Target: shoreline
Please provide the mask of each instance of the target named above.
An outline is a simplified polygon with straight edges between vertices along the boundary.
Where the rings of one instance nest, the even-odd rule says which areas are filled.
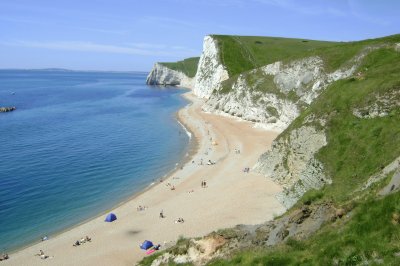
[[[193,132],[186,126],[184,120],[183,122],[179,116],[180,110],[192,104],[191,100],[183,96],[188,92],[181,94],[181,97],[185,98],[188,102],[185,106],[178,110],[174,115],[177,121],[185,131],[191,134],[189,137],[189,141],[186,152],[183,156],[174,167],[165,174],[153,180],[147,185],[142,189],[136,192],[132,195],[121,201],[117,203],[110,208],[97,214],[90,217],[72,226],[70,226],[62,230],[56,232],[52,234],[45,234],[50,238],[54,238],[70,231],[93,220],[97,219],[104,216],[113,210],[118,208],[126,204],[135,199],[141,195],[149,191],[154,187],[161,184],[162,182],[161,180],[167,179],[179,170],[179,165],[184,165],[189,162],[190,162],[192,157],[198,152],[198,141]],[[38,240],[27,244],[13,249],[8,249],[7,252],[11,255],[19,252],[36,245],[43,241]]]
[[[241,122],[211,114],[207,114],[201,111],[202,100],[195,98],[191,92],[187,92],[182,95],[190,103],[176,112],[176,118],[192,135],[187,152],[178,164],[183,168],[176,167],[157,181],[108,210],[54,235],[47,241],[32,244],[10,254],[10,258],[3,265],[28,265],[42,264],[42,260],[32,257],[41,248],[53,259],[45,261],[62,265],[72,265],[77,264],[92,265],[109,263],[113,265],[123,265],[135,263],[145,256],[137,247],[140,242],[147,239],[160,243],[164,246],[175,241],[181,234],[187,237],[204,235],[219,228],[226,228],[240,223],[255,224],[264,222],[285,210],[274,197],[282,188],[256,173],[242,174],[242,166],[253,166],[260,153],[265,151],[277,134],[263,130],[253,128],[251,122]],[[75,240],[85,235],[92,237],[92,242],[81,247],[71,247]],[[119,218],[114,223],[104,223],[104,215],[112,211]],[[181,225],[174,224],[173,219],[177,217],[185,217],[185,223]],[[199,189],[199,184],[203,179],[207,179],[207,189]],[[135,210],[138,205],[150,206],[144,212]],[[160,209],[165,211],[167,217],[161,220],[158,216]],[[199,164],[204,160],[216,161],[216,165]],[[239,156],[232,151],[238,147],[244,152]],[[242,200],[235,206],[228,204],[238,198]],[[172,184],[176,190],[170,190]],[[111,241],[115,246],[109,247]],[[208,221],[201,224],[197,221]],[[218,142],[217,146],[212,144]]]

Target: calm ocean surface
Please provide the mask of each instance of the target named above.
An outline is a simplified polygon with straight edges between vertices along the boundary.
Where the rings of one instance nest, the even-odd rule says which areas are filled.
[[[183,158],[188,150],[189,139],[175,119],[174,113],[187,103],[180,96],[183,91],[172,88],[160,89],[145,86],[146,73],[127,73],[0,70],[0,106],[16,106],[18,110],[8,113],[0,113],[0,251],[8,251],[39,240],[42,235],[51,235],[94,216],[112,207],[148,186],[155,179],[163,176],[174,168],[175,164]]]

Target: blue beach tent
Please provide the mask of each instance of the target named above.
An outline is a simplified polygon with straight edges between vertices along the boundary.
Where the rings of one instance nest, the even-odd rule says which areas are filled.
[[[146,250],[152,247],[153,247],[153,243],[151,241],[145,240],[140,246],[140,248]]]
[[[111,214],[108,214],[105,220],[105,222],[112,222],[117,219],[116,215],[113,213],[109,213]]]

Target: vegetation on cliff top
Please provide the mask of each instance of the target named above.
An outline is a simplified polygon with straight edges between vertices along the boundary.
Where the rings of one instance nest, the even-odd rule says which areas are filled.
[[[394,35],[381,38],[350,42],[330,42],[299,39],[292,39],[272,37],[238,36],[212,35],[218,41],[220,60],[228,71],[230,78],[222,84],[223,88],[222,93],[228,93],[232,88],[232,84],[236,81],[239,74],[244,73],[253,69],[267,65],[278,61],[287,62],[312,56],[318,56],[323,59],[325,71],[332,72],[346,64],[351,59],[368,46],[388,44],[392,44],[399,41],[400,35]]]
[[[188,58],[181,61],[175,62],[160,62],[160,64],[165,66],[173,70],[181,71],[182,72],[186,75],[191,78],[195,76],[196,75],[199,59],[199,57],[191,57],[193,58]]]
[[[226,67],[228,72],[231,77],[246,71],[273,63],[285,59],[291,60],[297,58],[302,58],[306,53],[319,48],[328,47],[338,44],[334,42],[330,42],[310,40],[272,37],[246,36],[211,35],[217,41],[221,63]]]

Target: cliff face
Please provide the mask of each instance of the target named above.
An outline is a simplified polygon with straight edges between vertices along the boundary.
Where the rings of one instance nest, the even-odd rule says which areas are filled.
[[[186,87],[192,89],[195,95],[201,98],[209,98],[212,94],[213,90],[221,90],[221,82],[229,78],[228,72],[224,66],[220,61],[217,41],[210,36],[205,36],[203,44],[203,51],[199,61],[195,77],[191,78],[184,74],[183,72],[171,69],[159,63],[156,63],[147,78],[146,84],[151,85],[168,85]]]
[[[318,97],[327,86],[336,81],[342,79],[347,78],[354,74],[361,60],[373,48],[369,48],[359,54],[346,63],[347,67],[341,68],[329,73],[325,70],[323,60],[317,56],[310,57],[286,63],[280,61],[240,74],[232,86],[228,93],[222,91],[212,94],[204,107],[204,109],[210,112],[224,113],[254,122],[261,123],[264,128],[281,132],[286,129],[291,122],[297,117],[304,108],[311,104],[314,99]],[[221,86],[214,86],[219,91]]]
[[[146,84],[151,85],[167,85],[178,86],[182,87],[193,88],[194,80],[193,78],[190,78],[183,73],[179,71],[173,70],[167,67],[166,67],[159,63],[156,63],[151,71],[148,76],[146,82]]]
[[[255,167],[255,170],[271,178],[276,182],[283,186],[284,190],[277,195],[277,199],[287,208],[293,206],[304,193],[311,189],[321,189],[325,184],[329,184],[333,181],[325,175],[322,163],[315,158],[315,154],[327,143],[326,137],[323,131],[318,130],[314,127],[310,126],[303,126],[292,131],[286,136],[274,142],[271,150],[261,156]]]
[[[197,73],[196,73],[194,89],[193,91],[195,95],[201,98],[209,98],[214,90],[219,90],[221,87],[221,82],[229,78],[228,72],[224,66],[220,61],[217,41],[210,36],[205,36],[203,44],[203,51],[199,63]]]

